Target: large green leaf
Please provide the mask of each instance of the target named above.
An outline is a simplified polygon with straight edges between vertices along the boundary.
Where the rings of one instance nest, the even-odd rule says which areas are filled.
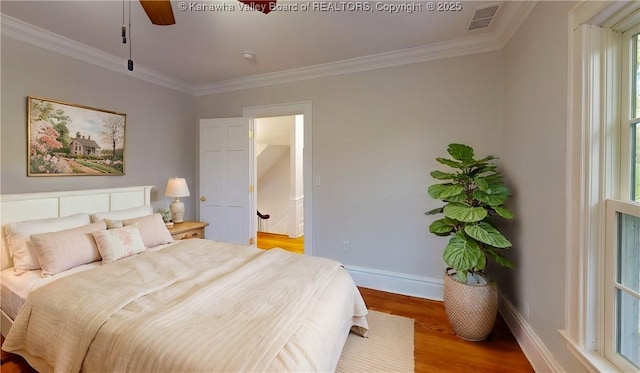
[[[509,209],[502,205],[498,205],[500,206],[493,206],[494,209],[498,215],[506,219],[512,219],[515,217],[514,215]]]
[[[467,194],[463,192],[457,195],[449,197],[448,196],[445,200],[449,202],[465,202],[467,199]]]
[[[454,226],[450,224],[449,225],[449,220],[445,218],[446,219],[442,219],[436,220],[429,226],[429,232],[430,232],[437,235],[444,235],[444,236],[448,235],[454,230]]]
[[[465,283],[467,283],[467,277],[468,271],[462,271],[460,270],[459,272],[458,270],[456,275],[459,281],[464,284]]]
[[[506,258],[502,255],[491,248],[487,248],[487,252],[489,256],[491,256],[494,261],[498,264],[504,267],[510,268],[514,268],[514,265]]]
[[[443,171],[434,170],[436,171],[432,171],[430,174],[434,179],[443,180],[455,179],[456,178],[456,174],[441,172]]]
[[[448,218],[449,217],[444,217],[445,222],[450,225],[453,226],[460,224],[461,223],[457,220]]]
[[[489,184],[501,184],[503,180],[503,176],[500,174],[496,172],[488,175],[485,175],[484,177]]]
[[[459,271],[457,272],[469,270],[480,265],[485,261],[483,253],[477,243],[472,239],[470,239],[458,231],[449,241],[443,253],[443,259],[448,266]]]
[[[491,206],[497,206],[503,204],[509,196],[509,192],[507,188],[503,185],[495,184],[490,184],[486,191],[480,190],[478,189],[473,192],[473,197],[479,201]]]
[[[478,163],[486,163],[493,160],[498,159],[497,157],[489,155],[489,156],[486,157],[482,159],[478,160]]]
[[[464,228],[465,233],[476,240],[491,246],[498,248],[507,248],[512,246],[511,242],[505,237],[495,228],[486,222],[479,222],[481,223],[470,225],[466,225]]]
[[[438,207],[440,208],[437,208],[430,210],[425,213],[425,215],[433,215],[444,212],[443,211],[443,207]]]
[[[455,159],[461,161],[465,163],[469,163],[474,161],[473,156],[474,158],[474,152],[472,148],[466,145],[462,144],[450,144],[447,150],[450,155]]]
[[[483,220],[487,216],[488,212],[484,208],[480,207],[472,207],[463,203],[453,202],[446,205],[443,210],[445,216],[462,222],[477,222]]]
[[[428,193],[432,198],[437,199],[445,199],[452,196],[457,195],[463,192],[463,187],[459,185],[453,184],[433,184],[428,189]]]
[[[482,191],[487,191],[489,188],[489,184],[484,177],[479,177],[479,176],[474,178],[474,181],[477,187]]]
[[[439,157],[435,160],[442,164],[449,166],[453,168],[462,169],[463,167],[462,163],[457,162],[446,158]]]

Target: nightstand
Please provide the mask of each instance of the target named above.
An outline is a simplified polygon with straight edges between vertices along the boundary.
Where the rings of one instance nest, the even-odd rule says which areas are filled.
[[[175,223],[173,227],[168,229],[172,236],[174,240],[179,240],[197,238],[205,238],[204,228],[210,224],[206,222],[190,221],[185,221],[181,223]]]

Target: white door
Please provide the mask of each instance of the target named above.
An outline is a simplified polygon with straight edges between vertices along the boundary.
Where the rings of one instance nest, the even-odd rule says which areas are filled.
[[[244,117],[236,118],[204,119],[200,120],[200,161],[199,173],[200,213],[199,220],[209,222],[205,235],[208,239],[239,244],[254,244],[254,231],[255,209],[253,205],[252,166],[251,137],[252,119]]]

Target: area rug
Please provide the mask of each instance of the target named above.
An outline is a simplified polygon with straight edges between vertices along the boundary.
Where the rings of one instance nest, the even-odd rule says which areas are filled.
[[[370,372],[414,372],[414,320],[412,319],[369,310],[367,317],[369,328],[368,338],[363,338],[352,333],[348,337],[335,373]]]

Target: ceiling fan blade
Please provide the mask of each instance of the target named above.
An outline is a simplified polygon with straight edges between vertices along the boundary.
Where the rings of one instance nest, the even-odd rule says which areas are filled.
[[[175,20],[174,15],[172,9],[170,0],[139,0],[142,6],[152,23],[156,25],[171,25],[175,24]]]
[[[274,7],[276,0],[237,0],[242,3],[247,5],[256,10],[263,12],[264,14],[268,14]]]

